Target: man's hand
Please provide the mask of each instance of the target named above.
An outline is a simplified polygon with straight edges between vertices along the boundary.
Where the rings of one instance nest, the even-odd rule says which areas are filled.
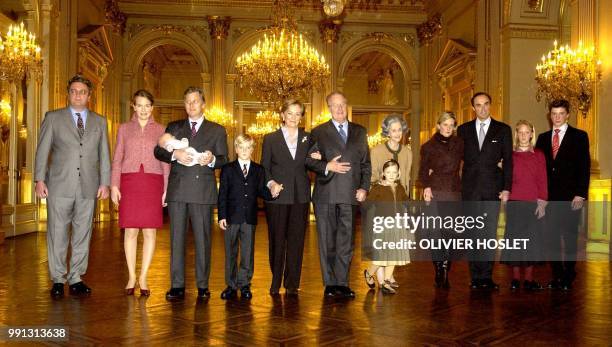
[[[37,197],[42,199],[43,198],[47,198],[48,196],[48,189],[44,181],[38,181],[37,183],[36,181],[35,189]]]
[[[100,186],[98,189],[97,194],[97,198],[100,199],[107,199],[109,196],[109,190],[108,186]]]
[[[348,162],[341,162],[337,161],[339,160],[341,156],[339,155],[328,162],[326,167],[326,171],[338,173],[343,174],[349,171],[350,169],[350,163]]]
[[[537,216],[537,219],[541,219],[545,214],[545,209],[548,203],[548,202],[544,200],[538,199],[537,202],[537,207],[534,214]]]
[[[167,191],[164,191],[163,195],[162,196],[162,207],[166,207],[168,205],[166,201],[166,197]]]
[[[198,162],[201,166],[205,166],[209,164],[213,161],[214,157],[214,156],[211,151],[208,150],[204,152],[200,158],[199,162]]]
[[[186,150],[182,149],[178,150],[174,150],[173,154],[176,159],[180,164],[187,165],[191,162],[193,158],[191,154],[189,154]]]
[[[218,223],[219,225],[222,230],[226,230],[227,226],[227,222],[226,219],[222,219],[221,221],[220,219]]]
[[[112,186],[111,189],[111,198],[112,202],[116,205],[119,205],[119,203],[121,199],[121,194],[119,188],[116,186]]]
[[[270,188],[271,194],[273,198],[277,198],[282,190],[283,190],[283,185],[278,183],[274,181],[271,181]]]
[[[510,192],[506,190],[503,190],[503,191],[499,193],[499,199],[504,203],[506,203],[507,202],[509,198],[509,194]]]
[[[365,201],[367,195],[367,191],[363,189],[359,188],[361,189],[357,189],[356,194],[356,199],[358,202],[362,202]]]
[[[579,196],[575,196],[572,201],[571,206],[572,210],[579,210],[583,207],[585,198]]]
[[[430,187],[428,187],[424,189],[423,193],[423,197],[426,202],[430,202],[432,200],[433,196],[432,191]]]

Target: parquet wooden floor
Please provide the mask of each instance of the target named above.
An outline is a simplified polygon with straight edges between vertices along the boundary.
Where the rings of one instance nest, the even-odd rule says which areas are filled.
[[[384,297],[379,291],[368,291],[361,275],[365,264],[361,262],[358,235],[352,268],[351,285],[357,295],[355,300],[324,299],[319,266],[316,234],[313,222],[307,235],[300,295],[295,299],[282,295],[276,299],[267,295],[271,276],[268,265],[266,219],[261,217],[256,236],[255,270],[252,301],[223,301],[218,297],[224,288],[223,271],[224,254],[222,232],[215,228],[213,239],[211,286],[212,298],[206,303],[197,303],[193,266],[193,249],[188,245],[187,286],[186,301],[178,303],[166,302],[164,295],[169,286],[169,237],[167,228],[158,232],[157,247],[149,278],[152,295],[148,298],[124,296],[123,291],[127,278],[121,233],[114,224],[97,224],[92,239],[88,274],[83,279],[94,290],[90,298],[65,297],[59,300],[50,299],[48,292],[51,284],[48,279],[45,233],[38,233],[7,239],[0,250],[0,324],[7,326],[63,325],[69,327],[69,340],[65,342],[40,342],[45,345],[159,345],[172,346],[209,345],[300,345],[412,346],[435,345],[445,346],[468,345],[546,346],[612,345],[612,325],[611,268],[609,262],[591,262],[578,264],[579,274],[573,291],[566,293],[545,290],[536,293],[512,292],[508,289],[509,270],[496,264],[495,279],[501,286],[499,293],[471,292],[468,288],[469,277],[466,263],[457,263],[452,269],[450,290],[434,290],[433,285],[433,268],[429,262],[413,263],[398,269],[396,277],[401,285],[398,295]],[[544,284],[548,279],[548,267],[537,268],[536,277]]]

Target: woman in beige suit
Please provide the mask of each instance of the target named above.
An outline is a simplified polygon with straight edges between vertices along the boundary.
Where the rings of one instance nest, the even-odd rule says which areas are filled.
[[[372,166],[372,172],[371,181],[376,184],[383,178],[383,167],[384,163],[392,159],[399,163],[399,168],[400,174],[399,182],[406,192],[406,196],[410,197],[410,173],[412,161],[412,152],[409,144],[402,144],[403,137],[408,131],[408,125],[402,116],[398,114],[390,114],[383,120],[381,128],[383,136],[389,139],[385,142],[377,145],[371,149],[370,154]],[[364,275],[369,286],[375,285],[374,275],[381,279],[385,278],[381,266],[377,270],[373,270],[377,267],[371,267],[369,272],[369,269],[364,270]],[[397,282],[391,274],[390,286],[394,288],[400,287]],[[393,272],[393,264],[389,264],[387,271]],[[370,271],[376,271],[376,274],[369,273]]]

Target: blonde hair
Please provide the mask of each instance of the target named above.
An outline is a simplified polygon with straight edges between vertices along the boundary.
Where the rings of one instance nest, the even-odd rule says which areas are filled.
[[[244,144],[248,144],[252,147],[254,147],[254,138],[251,136],[247,134],[243,134],[237,136],[234,142],[235,147],[237,147]]]
[[[526,120],[520,120],[516,123],[513,142],[514,147],[515,151],[517,149],[519,145],[518,136],[518,131],[519,127],[523,125],[528,127],[531,131],[531,135],[530,144],[531,148],[535,148],[535,129],[533,125],[533,124]]]
[[[449,119],[453,119],[456,128],[456,126],[457,122],[455,114],[451,111],[445,111],[443,112],[442,112],[437,121],[437,123],[438,125],[444,122]]]

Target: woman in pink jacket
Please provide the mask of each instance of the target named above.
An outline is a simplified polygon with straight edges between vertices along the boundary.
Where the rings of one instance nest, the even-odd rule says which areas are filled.
[[[144,240],[141,272],[138,281],[141,295],[146,296],[151,295],[147,283],[147,273],[154,253],[156,237],[156,229],[163,226],[163,208],[169,171],[169,165],[154,158],[154,149],[157,144],[158,140],[165,130],[163,126],[155,122],[152,116],[154,98],[147,90],[139,90],[133,95],[132,104],[134,112],[131,120],[120,125],[118,130],[116,147],[112,164],[111,197],[114,204],[119,205],[119,228],[125,228],[124,241],[124,247],[129,274],[129,279],[125,289],[126,295],[133,295],[137,283],[136,274],[136,253],[138,233],[142,228]]]

